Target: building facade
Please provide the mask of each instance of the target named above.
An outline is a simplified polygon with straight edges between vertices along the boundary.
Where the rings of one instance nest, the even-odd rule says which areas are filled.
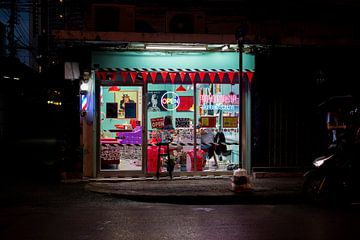
[[[239,135],[244,134],[239,140],[239,164],[251,171],[253,166],[260,167],[303,167],[311,154],[308,145],[303,144],[309,136],[299,129],[308,121],[305,117],[307,110],[302,115],[297,111],[304,108],[292,108],[290,101],[286,107],[286,99],[277,100],[278,79],[275,73],[281,72],[273,61],[274,69],[270,68],[263,61],[273,49],[297,48],[306,46],[310,48],[317,45],[330,46],[356,45],[356,26],[348,23],[352,16],[352,12],[337,21],[331,13],[335,11],[334,6],[325,6],[329,13],[324,15],[328,22],[315,15],[320,6],[314,6],[290,4],[281,7],[262,5],[257,6],[243,5],[234,1],[207,1],[195,2],[189,6],[177,1],[168,2],[158,1],[151,3],[140,1],[134,3],[123,1],[112,1],[108,3],[94,1],[90,4],[79,5],[74,12],[70,10],[65,16],[72,19],[63,30],[51,31],[61,50],[65,50],[64,60],[80,63],[80,72],[93,72],[95,108],[95,129],[85,130],[81,134],[92,134],[90,138],[82,135],[84,147],[84,176],[95,176],[102,172],[122,171],[121,162],[101,165],[101,139],[116,139],[118,147],[122,147],[120,141],[126,133],[122,118],[115,114],[106,119],[106,105],[101,105],[101,93],[108,93],[119,88],[119,93],[114,92],[113,107],[121,112],[119,99],[122,91],[136,91],[136,96],[143,95],[141,107],[137,106],[136,117],[131,129],[138,127],[135,122],[141,122],[142,138],[141,159],[147,159],[148,153],[144,146],[150,144],[151,119],[155,119],[153,112],[145,109],[145,103],[149,102],[149,92],[158,92],[176,89],[187,79],[190,88],[184,87],[189,95],[179,97],[190,97],[190,91],[194,104],[199,103],[201,94],[190,89],[192,84],[194,89],[205,79],[214,84],[223,77],[228,81],[229,74],[243,72],[257,72],[251,85],[245,82],[238,92],[241,107],[238,115]],[[168,54],[175,60],[183,53],[191,61],[191,51],[162,49],[150,50],[146,47],[151,44],[180,46],[195,45],[205,45],[211,49],[201,50],[205,55],[209,52],[233,52],[233,65],[225,66],[220,65],[208,67],[207,63],[183,66],[170,61],[162,66],[151,59],[153,64],[144,63],[145,56],[157,53],[156,60]],[[256,64],[258,58],[254,57],[254,67],[247,70],[240,68],[239,40],[246,45],[243,53],[256,56],[261,55],[261,64]],[[196,125],[200,115],[194,110],[187,113],[181,112],[185,117],[173,116],[173,123],[176,127],[176,118],[189,119],[196,137]],[[121,55],[127,53],[142,55],[137,64],[129,65],[123,63],[121,59],[130,59]],[[136,169],[145,175],[151,167],[145,160],[140,160],[141,164]],[[284,54],[281,63],[287,63],[285,58],[293,59],[300,55]],[[301,9],[309,9],[307,20],[301,13]],[[95,52],[104,52],[107,57],[98,58]],[[306,71],[305,76],[312,71],[321,72],[321,67]],[[118,128],[108,125],[111,121],[119,122]],[[246,96],[245,92],[252,89],[256,94]],[[264,90],[264,86],[269,86],[271,94]],[[224,95],[221,90],[212,87],[214,91]],[[168,111],[160,111],[159,119],[164,115]],[[110,77],[116,77],[114,81],[103,80]],[[349,9],[349,6],[342,5],[340,9]],[[317,79],[316,73],[308,81]],[[191,147],[196,151],[196,141]],[[271,79],[273,84],[268,84],[267,79]],[[221,122],[216,124],[216,128],[221,127]],[[137,114],[139,108],[145,112]],[[231,46],[229,50],[219,50]],[[259,98],[257,93],[261,93],[263,97]],[[312,62],[304,65],[311,67]],[[195,54],[202,53],[196,49]],[[285,64],[290,69],[295,70],[289,65]],[[122,64],[114,64],[115,60]],[[252,155],[254,149],[258,152]],[[301,63],[306,57],[302,56]],[[248,75],[243,78],[249,80]],[[211,112],[215,109],[206,109]],[[137,160],[135,166],[140,164]],[[264,109],[269,104],[268,109]]]

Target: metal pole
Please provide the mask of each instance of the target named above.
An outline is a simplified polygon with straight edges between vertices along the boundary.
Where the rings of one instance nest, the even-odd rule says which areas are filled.
[[[246,151],[246,144],[248,144],[246,140],[246,103],[246,99],[245,90],[246,92],[245,80],[243,77],[243,44],[244,36],[246,35],[248,28],[246,23],[241,23],[239,27],[236,29],[235,36],[237,40],[239,52],[239,106],[240,110],[239,111],[239,154],[241,162],[241,168],[247,169],[250,166],[247,166]]]
[[[241,168],[245,168],[245,161],[243,153],[243,137],[242,139],[243,131],[243,126],[242,128],[243,122],[243,116],[244,112],[243,110],[244,106],[243,99],[243,83],[242,70],[243,66],[242,47],[242,37],[240,37],[236,40],[238,40],[239,58],[239,155],[241,163]]]

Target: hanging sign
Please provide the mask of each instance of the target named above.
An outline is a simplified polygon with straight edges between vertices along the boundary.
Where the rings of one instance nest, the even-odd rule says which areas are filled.
[[[158,117],[160,118],[151,118],[151,127],[154,129],[162,129],[164,126],[164,118],[162,117]]]

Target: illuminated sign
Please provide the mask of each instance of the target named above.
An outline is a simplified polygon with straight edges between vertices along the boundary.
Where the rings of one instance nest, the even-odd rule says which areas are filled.
[[[165,93],[164,93],[161,98],[161,104],[164,109],[171,111],[175,110],[180,104],[180,99],[179,95],[174,92],[170,91]]]
[[[230,112],[234,112],[238,111],[238,106],[236,105],[213,105],[203,104],[202,106],[202,110],[221,110]]]
[[[200,103],[204,104],[208,104],[212,103],[216,104],[219,103],[227,105],[228,104],[239,104],[239,100],[237,96],[235,94],[225,95],[213,95],[209,94],[211,95],[201,95],[200,99]]]

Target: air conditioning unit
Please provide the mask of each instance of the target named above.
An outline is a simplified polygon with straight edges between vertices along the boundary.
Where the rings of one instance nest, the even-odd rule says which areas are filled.
[[[172,12],[167,12],[166,17],[166,32],[171,33],[205,33],[205,13],[201,12],[174,12],[170,11]]]
[[[135,15],[135,7],[132,5],[107,4],[106,4],[91,4],[87,13],[87,22],[86,26],[87,30],[93,31],[108,32],[130,32],[134,31]]]

